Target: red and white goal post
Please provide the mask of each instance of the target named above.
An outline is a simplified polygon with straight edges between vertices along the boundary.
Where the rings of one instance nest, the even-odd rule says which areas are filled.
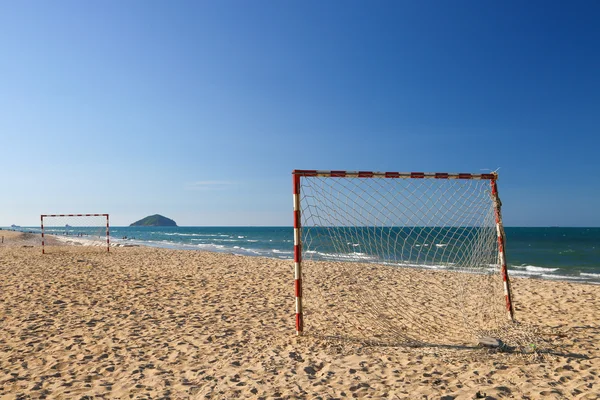
[[[410,342],[455,342],[466,336],[484,336],[515,320],[505,253],[505,239],[496,174],[393,172],[293,170],[295,314],[297,335],[302,335],[308,323],[314,322],[308,331],[327,336],[360,336],[369,340],[402,340]]]
[[[47,241],[47,236],[52,236],[52,241],[56,244],[68,244],[90,248],[100,249],[105,247],[108,253],[110,250],[110,239],[109,214],[41,214],[41,229],[42,253],[45,254],[49,248]],[[52,248],[58,248],[62,246],[49,246]]]

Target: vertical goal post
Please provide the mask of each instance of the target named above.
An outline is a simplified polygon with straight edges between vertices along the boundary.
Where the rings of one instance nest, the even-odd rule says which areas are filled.
[[[85,235],[96,234],[100,237],[105,235],[106,245],[106,251],[110,252],[110,239],[109,214],[41,214],[40,218],[41,228],[42,253],[46,255],[45,242],[45,236],[49,226],[56,227],[64,227],[67,237],[69,228],[72,228],[74,234],[83,236]],[[76,224],[72,226],[68,224],[62,225],[62,222],[74,220],[75,221],[86,218],[95,218],[95,220],[100,222],[92,224]],[[57,218],[63,218],[60,225],[57,224],[49,225],[48,220]],[[55,232],[50,233],[54,236]]]
[[[293,170],[292,175],[293,181],[294,237],[294,286],[296,335],[302,335],[305,329],[305,320],[303,299],[304,283],[303,259],[308,255],[319,261],[334,261],[341,265],[349,259],[362,265],[384,264],[390,269],[404,269],[416,266],[423,267],[424,259],[435,262],[458,272],[475,272],[474,268],[461,270],[460,262],[492,266],[488,270],[499,270],[502,282],[503,301],[508,322],[514,322],[513,304],[505,251],[505,237],[497,182],[498,174],[398,172]],[[384,182],[372,185],[374,192],[357,188],[363,183],[345,183],[351,180],[365,182],[373,180],[421,181],[417,183],[405,183],[410,187],[386,188]],[[469,188],[474,194],[472,200],[460,192],[461,188],[444,189],[442,181],[455,181],[464,184],[468,181],[477,181],[477,190]],[[330,251],[317,251],[316,247],[333,234],[342,234],[342,238],[329,246]],[[441,231],[445,231],[443,238],[445,243],[432,243],[432,238]],[[486,230],[486,243],[476,237],[482,229]],[[323,186],[316,189],[310,186],[311,182],[318,180],[332,182],[315,184]],[[356,246],[362,251],[346,252],[346,240],[349,246]],[[350,319],[359,320],[358,313],[363,311],[359,305]],[[457,250],[452,250],[452,245],[460,240],[466,242]],[[484,204],[474,211],[467,210],[477,201]],[[368,240],[372,245],[371,251],[362,250]],[[495,253],[476,260],[480,252]],[[345,273],[353,276],[367,274],[363,268],[360,273]],[[316,236],[319,230],[333,232]],[[401,248],[400,253],[391,255],[394,250]],[[384,244],[372,243],[383,238]],[[424,186],[423,181],[437,181]],[[402,190],[408,193],[399,194],[393,190]],[[427,217],[414,217],[419,213],[423,213]],[[396,225],[392,225],[393,221],[405,221]],[[445,206],[451,208],[450,212],[443,211]],[[408,235],[417,236],[419,242]],[[340,257],[334,260],[332,253]],[[448,260],[442,260],[444,253]],[[495,237],[490,239],[493,230]],[[383,211],[375,208],[384,207]],[[469,247],[476,248],[470,252]],[[361,213],[360,218],[354,216]]]

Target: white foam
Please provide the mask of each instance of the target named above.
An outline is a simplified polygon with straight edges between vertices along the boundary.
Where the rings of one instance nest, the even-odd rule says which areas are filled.
[[[541,274],[545,272],[553,272],[559,270],[559,268],[554,268],[542,267],[531,265],[521,264],[523,265],[512,265],[508,268],[511,270],[511,273],[515,273],[519,272],[514,270],[517,269],[523,269],[530,272]]]
[[[173,236],[192,237],[215,237],[219,235],[210,234],[206,234],[188,233],[180,233],[174,232],[176,233],[170,233],[166,232],[164,233],[160,233],[168,236]]]
[[[596,273],[585,273],[581,272],[580,275],[583,276],[595,278],[600,278],[600,274]]]
[[[541,276],[544,274],[541,272],[523,271],[517,271],[513,270],[509,272],[509,275],[526,276]]]
[[[445,247],[448,245],[446,244],[440,243],[442,244],[435,244],[436,247]]]
[[[197,246],[202,247],[213,247],[222,249],[226,247],[223,245],[207,244],[200,244]]]
[[[352,253],[327,253],[315,251],[307,251],[306,254],[315,254],[325,259],[330,259],[337,260],[335,259],[354,260],[376,260],[377,258],[373,256],[366,255],[365,253],[360,253],[356,252]]]
[[[258,255],[263,254],[259,251],[254,249],[243,248],[245,247],[234,246],[234,249],[238,251],[236,252],[240,252],[243,254],[253,254]],[[229,250],[231,250],[230,248]]]
[[[403,264],[401,265],[419,268],[432,269],[438,270],[441,269],[447,269],[448,267],[449,266],[441,265],[437,265],[419,264]]]
[[[407,262],[394,263],[386,262],[381,263],[384,265],[388,265],[404,267],[414,268],[435,269],[433,270],[447,269],[451,266],[449,265],[444,265],[422,264],[418,264]]]
[[[99,247],[100,246],[106,246],[106,238],[100,239],[102,238],[94,239],[87,238],[68,236],[61,236],[55,235],[57,236],[52,236],[57,240],[66,244],[72,245],[91,246]]]
[[[558,270],[560,268],[550,268],[540,267],[529,265],[528,265],[524,267],[527,271],[534,272],[553,272]]]
[[[286,251],[275,249],[273,249],[270,251],[276,254],[293,254],[293,251]]]

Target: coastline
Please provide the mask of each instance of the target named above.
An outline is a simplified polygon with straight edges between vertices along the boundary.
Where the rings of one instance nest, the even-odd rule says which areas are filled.
[[[1,296],[0,365],[0,397],[10,399],[22,395],[64,398],[90,396],[101,398],[152,397],[192,398],[313,398],[317,397],[440,398],[471,399],[484,393],[491,398],[596,398],[600,388],[600,287],[559,281],[513,278],[512,283],[518,321],[538,328],[550,351],[540,354],[502,353],[475,347],[462,348],[434,347],[417,348],[368,346],[355,342],[343,342],[311,336],[295,337],[294,330],[293,270],[291,261],[259,257],[247,257],[211,252],[161,249],[152,247],[112,248],[109,254],[78,246],[62,246],[64,253],[42,255],[38,248],[4,245],[0,249]],[[425,285],[416,285],[408,289],[426,291]]]
[[[556,280],[600,285],[600,228],[506,228],[512,231],[507,250],[508,260],[509,276],[548,280]],[[281,227],[187,227],[167,228],[145,227],[141,228],[121,227],[111,227],[110,247],[128,246],[143,246],[172,249],[209,251],[218,253],[288,260],[293,260],[293,246],[291,235],[291,228]],[[78,237],[75,230],[72,235],[66,236],[60,234],[62,227],[56,234],[57,240],[65,240],[84,245],[94,244],[96,241],[88,242],[90,236]],[[311,258],[324,261],[333,259],[329,250],[311,253]],[[369,251],[355,246],[355,253],[340,255],[345,258],[364,258],[364,253]],[[426,269],[451,270],[453,266],[433,265],[423,265]],[[39,232],[39,228],[20,228],[25,231]],[[105,238],[98,238],[98,246],[104,246]],[[402,267],[412,267],[410,263],[396,263]],[[52,230],[47,230],[46,237],[51,238]],[[572,238],[565,242],[562,235]],[[559,242],[564,242],[558,247],[552,247]],[[439,246],[444,244],[431,243]]]

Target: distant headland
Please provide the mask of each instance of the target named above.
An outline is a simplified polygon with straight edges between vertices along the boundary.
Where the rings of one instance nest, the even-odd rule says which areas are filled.
[[[129,225],[132,226],[178,226],[174,220],[168,218],[161,215],[156,214],[154,215],[148,216]]]

